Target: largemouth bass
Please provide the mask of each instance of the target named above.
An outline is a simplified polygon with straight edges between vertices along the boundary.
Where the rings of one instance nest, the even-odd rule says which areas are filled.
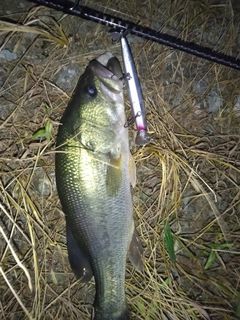
[[[128,251],[130,260],[139,271],[143,268],[142,255],[142,247],[135,230],[132,209],[132,200],[130,186],[135,184],[135,165],[129,150],[128,131],[125,127],[126,119],[124,110],[122,74],[119,61],[109,52],[90,62],[84,73],[80,78],[72,98],[62,118],[57,137],[56,168],[56,178],[58,193],[66,219],[67,233],[67,244],[70,264],[77,277],[84,281],[88,281],[93,275],[95,279],[96,291],[93,316],[93,320],[125,320],[130,319],[125,296],[125,278],[126,258]]]

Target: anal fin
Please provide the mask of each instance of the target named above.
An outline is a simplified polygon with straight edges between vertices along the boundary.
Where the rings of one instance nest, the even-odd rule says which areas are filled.
[[[144,268],[143,257],[143,253],[144,251],[142,245],[135,229],[134,230],[132,237],[132,238],[129,249],[129,259],[133,265],[138,271],[142,271]]]

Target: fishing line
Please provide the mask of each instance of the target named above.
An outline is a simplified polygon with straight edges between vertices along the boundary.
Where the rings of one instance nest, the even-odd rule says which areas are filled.
[[[45,6],[62,12],[71,15],[77,16],[81,18],[105,25],[118,31],[121,30],[127,30],[134,35],[167,46],[216,63],[227,66],[234,69],[240,70],[240,59],[225,54],[197,44],[192,42],[188,42],[167,34],[156,31],[150,28],[139,25],[127,20],[122,19],[116,16],[105,13],[85,6],[79,5],[79,1],[74,2],[67,0],[26,0],[36,4]]]

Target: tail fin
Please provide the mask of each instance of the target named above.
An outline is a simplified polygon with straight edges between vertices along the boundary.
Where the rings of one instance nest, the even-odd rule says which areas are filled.
[[[96,310],[94,310],[94,314],[92,319],[95,320],[130,320],[130,317],[128,309],[124,310],[121,314],[113,313],[103,314],[100,312],[96,312]]]

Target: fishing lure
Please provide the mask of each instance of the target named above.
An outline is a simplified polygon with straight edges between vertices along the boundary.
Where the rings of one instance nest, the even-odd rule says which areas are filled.
[[[125,74],[124,79],[126,80],[130,102],[132,108],[133,116],[135,120],[138,133],[135,141],[136,145],[140,146],[145,145],[151,142],[152,140],[147,131],[147,124],[145,108],[141,86],[136,69],[130,46],[127,40],[126,32],[119,32],[115,30],[111,30],[110,33],[111,38],[116,41],[119,40],[121,44],[122,53],[123,59],[124,70]]]

